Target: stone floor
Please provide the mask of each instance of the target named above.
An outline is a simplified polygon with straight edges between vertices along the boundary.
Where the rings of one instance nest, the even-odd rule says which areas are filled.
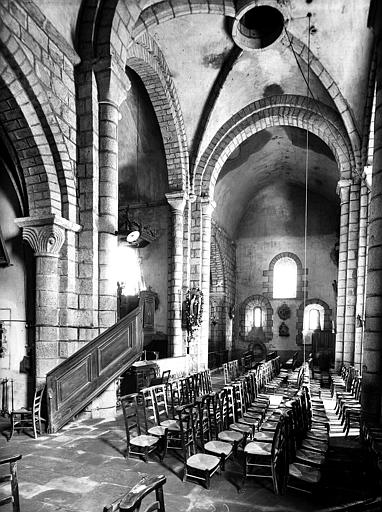
[[[349,438],[344,438],[332,409],[333,405],[328,394],[325,401],[328,413],[333,418],[329,462],[324,472],[321,487],[314,496],[288,490],[285,495],[277,496],[273,493],[271,481],[249,479],[243,489],[241,460],[229,462],[224,473],[213,477],[210,490],[188,482],[182,483],[183,464],[174,456],[167,456],[163,465],[153,456],[148,463],[124,457],[125,443],[123,417],[119,413],[115,419],[82,420],[73,422],[56,434],[43,436],[35,440],[26,433],[16,434],[8,443],[7,436],[9,426],[7,418],[1,418],[0,425],[1,432],[0,445],[2,455],[21,453],[23,457],[19,464],[19,475],[22,512],[101,512],[104,506],[123,494],[138,481],[141,473],[165,474],[167,479],[164,489],[166,512],[244,512],[319,511],[334,507],[347,511],[345,504],[377,495],[375,477],[354,431]],[[10,505],[3,508],[4,512],[11,509]]]

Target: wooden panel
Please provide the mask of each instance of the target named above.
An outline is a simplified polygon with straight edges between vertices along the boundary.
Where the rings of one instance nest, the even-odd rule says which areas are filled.
[[[65,360],[47,375],[48,405],[49,428],[50,432],[56,432],[82,410],[114,380],[131,366],[141,355],[143,347],[142,324],[140,308],[136,308],[116,324],[91,341],[77,352]]]
[[[56,385],[57,389],[58,403],[61,403],[77,394],[79,391],[91,381],[91,378],[89,362],[89,357],[81,364],[77,365],[59,378]]]

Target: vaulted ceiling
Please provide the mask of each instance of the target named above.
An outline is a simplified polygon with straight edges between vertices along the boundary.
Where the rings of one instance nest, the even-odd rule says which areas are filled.
[[[362,136],[372,49],[372,35],[367,26],[369,0],[258,0],[259,5],[279,6],[284,18],[285,26],[272,44],[259,49],[248,50],[239,46],[232,35],[235,19],[208,8],[211,3],[207,2],[205,12],[174,17],[170,14],[148,25],[148,32],[159,47],[170,72],[178,96],[190,153],[196,164],[221,127],[231,122],[239,111],[259,101],[289,95],[296,97],[309,95],[314,101],[331,109],[348,131],[349,117],[360,140]],[[276,124],[243,137],[240,147],[232,148],[217,180],[214,196],[217,205],[215,216],[233,237],[248,203],[258,191],[276,180],[301,187],[305,185],[306,149],[306,133],[301,128]],[[332,202],[336,201],[336,184],[340,176],[338,164],[328,146],[317,136],[310,133],[308,155],[309,189]],[[41,0],[38,5],[70,44],[74,45],[74,36],[82,0],[68,0],[64,3]],[[125,0],[126,4],[135,12],[138,22],[155,12],[155,8],[167,2]],[[249,33],[256,25],[256,10],[252,10],[245,21],[241,18],[243,34],[247,22]],[[309,74],[309,92],[307,88],[308,70],[306,55],[301,49],[309,44],[312,52]],[[246,1],[237,2],[237,13]],[[173,0],[174,6],[181,5],[181,1]],[[341,109],[346,109],[347,120]]]

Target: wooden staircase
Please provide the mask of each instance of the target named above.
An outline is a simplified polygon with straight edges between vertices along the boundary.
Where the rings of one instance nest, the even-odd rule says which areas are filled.
[[[138,359],[140,358],[143,348],[142,319],[139,306],[118,322],[61,363],[47,374],[48,419],[50,433],[56,432],[80,412]]]

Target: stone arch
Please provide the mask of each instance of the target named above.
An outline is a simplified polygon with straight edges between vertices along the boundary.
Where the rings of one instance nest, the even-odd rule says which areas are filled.
[[[306,288],[306,283],[303,279],[307,272],[307,270],[303,269],[301,261],[298,256],[293,253],[289,252],[283,252],[276,255],[271,261],[269,265],[268,269],[263,271],[263,275],[265,279],[263,284],[264,294],[266,297],[273,298],[274,271],[274,267],[277,261],[281,260],[282,258],[286,257],[290,258],[295,261],[297,268],[297,278],[296,299],[302,300],[304,296],[304,291]]]
[[[76,198],[74,172],[74,162],[71,158],[64,136],[47,95],[32,67],[24,51],[16,39],[0,19],[0,35],[1,41],[0,64],[2,81],[11,93],[21,112],[31,134],[31,140],[30,144],[34,149],[24,148],[24,153],[30,155],[20,160],[26,176],[27,188],[33,182],[34,194],[39,191],[44,198],[30,201],[32,210],[37,209],[39,213],[53,212],[75,221],[76,211]],[[25,160],[36,158],[32,165],[25,167]],[[50,200],[48,205],[46,195],[48,190]]]
[[[236,13],[234,2],[231,0],[226,1],[222,0],[205,1],[201,0],[190,0],[184,3],[171,2],[170,0],[167,0],[155,3],[142,10],[134,28],[133,36],[136,37],[151,27],[174,18],[184,16],[195,14],[216,14],[231,17],[235,17]]]
[[[332,99],[341,117],[348,134],[349,139],[355,156],[357,169],[362,172],[360,168],[361,164],[361,140],[353,118],[352,112],[335,81],[324,67],[320,61],[306,45],[301,40],[294,36],[288,31],[280,40],[281,44],[288,47],[292,45],[295,52],[307,64],[309,59],[310,68],[323,85]]]
[[[329,306],[326,302],[317,298],[313,298],[301,303],[297,309],[296,320],[296,327],[297,335],[301,335],[303,328],[304,310],[307,305],[312,304],[317,304],[321,305],[324,309],[324,330],[332,330],[332,322],[331,318],[332,314],[332,311]]]
[[[181,190],[187,190],[189,183],[187,139],[183,119],[175,86],[169,69],[162,53],[155,41],[149,34],[145,33],[129,48],[126,61],[126,65],[130,67],[139,75],[145,86],[156,114],[161,131],[166,158],[170,191]]]
[[[247,329],[245,324],[245,320],[246,312],[249,307],[254,307],[258,306],[262,309],[265,319],[264,325],[263,329],[266,341],[270,341],[273,337],[273,309],[269,300],[265,295],[253,295],[246,298],[243,302],[240,307],[240,315],[239,319],[240,325],[240,337],[246,340],[247,336]],[[252,339],[247,341],[253,341]]]
[[[322,104],[317,109],[317,102],[303,96],[291,95],[283,95],[279,96],[273,96],[259,100],[243,108],[228,120],[216,133],[200,158],[196,168],[194,190],[197,195],[213,197],[214,187],[220,171],[228,157],[243,141],[252,135],[270,126],[294,126],[308,130],[322,139],[332,151],[339,167],[341,179],[350,179],[355,165],[354,157],[349,140],[341,119],[336,111]]]
[[[145,86],[157,116],[164,144],[168,171],[169,191],[185,190],[189,188],[189,176],[188,149],[182,114],[174,83],[163,55],[158,46],[148,33],[143,33],[132,38],[133,29],[140,13],[121,0],[110,0],[110,2],[101,2],[94,6],[92,2],[85,3],[77,31],[79,35],[83,24],[86,29],[84,36],[78,36],[79,53],[89,58],[101,58],[101,62],[110,67],[110,58],[116,65],[122,74],[126,66],[131,67],[141,78]]]
[[[45,138],[37,115],[29,101],[28,97],[18,81],[13,71],[6,63],[0,53],[0,67],[2,71],[0,82],[0,122],[7,133],[12,145],[17,151],[20,164],[23,171],[26,187],[30,216],[49,213],[61,214],[61,198],[59,192],[59,186],[52,155],[43,153],[40,149],[49,147]],[[40,146],[36,141],[38,140],[43,141]],[[13,117],[7,119],[7,114]]]

